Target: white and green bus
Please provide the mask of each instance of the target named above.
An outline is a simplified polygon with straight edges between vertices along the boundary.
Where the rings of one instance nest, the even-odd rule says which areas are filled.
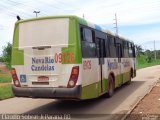
[[[16,22],[15,26],[13,39],[12,58],[12,63],[13,93],[18,97],[44,98],[67,99],[73,99],[80,100],[96,98],[102,95],[111,96],[113,95],[115,88],[116,88],[126,83],[130,83],[132,78],[136,76],[135,59],[135,52],[134,43],[124,38],[117,36],[106,30],[102,30],[98,25],[92,24],[81,18],[74,16],[53,16],[49,17],[43,17],[25,20],[20,20]]]

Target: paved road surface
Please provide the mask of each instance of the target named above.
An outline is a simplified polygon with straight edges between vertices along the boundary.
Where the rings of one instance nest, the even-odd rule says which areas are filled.
[[[160,77],[160,65],[143,69],[137,71],[137,77],[132,81],[130,85],[125,85],[118,89],[116,91],[113,97],[108,99],[104,98],[100,98],[92,100],[82,101],[63,101],[61,100],[43,99],[19,98],[13,98],[2,101],[0,101],[0,114],[4,113],[25,114],[62,114],[60,113],[67,114],[71,114],[71,118],[76,119],[84,119],[88,118],[97,120],[99,118],[100,120],[112,117],[114,117],[114,119],[119,119],[119,118],[124,116],[122,114],[124,114],[131,110],[138,101],[145,95],[149,92],[149,91],[155,84]],[[117,115],[114,114],[120,114],[117,118]],[[109,116],[106,114],[110,114]]]

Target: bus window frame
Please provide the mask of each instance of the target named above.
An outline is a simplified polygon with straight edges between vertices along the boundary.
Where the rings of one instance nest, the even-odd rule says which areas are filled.
[[[82,54],[82,58],[97,58],[96,49],[95,40],[94,35],[95,37],[94,29],[91,28],[87,26],[81,25],[80,26],[80,34],[81,48]],[[83,47],[85,46],[81,46],[85,44],[89,44],[89,46],[95,46],[93,47],[94,49],[94,56],[89,56],[92,54],[84,54],[87,52],[83,52]],[[86,29],[91,30],[92,36],[92,42],[87,40],[86,39],[84,35],[84,29]],[[87,47],[90,48],[92,47]]]
[[[114,38],[114,36],[110,35],[107,36],[109,45],[108,48],[109,46],[109,57],[112,58],[116,58],[117,57],[116,46],[116,42]],[[115,54],[112,54],[111,55],[111,50],[112,52],[113,53]],[[114,52],[113,51],[114,50]]]

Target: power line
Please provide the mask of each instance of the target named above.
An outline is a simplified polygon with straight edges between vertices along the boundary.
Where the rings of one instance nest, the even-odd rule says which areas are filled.
[[[31,12],[32,11],[35,9],[35,6],[32,6],[30,3],[32,2],[24,2],[26,3],[22,2],[16,2],[11,0],[7,0],[7,1],[1,3],[1,2],[0,0],[1,6],[0,5],[1,12],[0,10],[1,14],[2,12],[6,14],[4,15],[10,15],[8,16],[14,17],[18,14],[19,15],[23,15],[31,17],[33,17],[33,15],[31,14],[30,10]],[[30,12],[25,11],[25,9],[23,8],[28,7],[29,8]],[[41,15],[47,15],[44,11],[44,9]],[[11,9],[8,9],[9,8]]]

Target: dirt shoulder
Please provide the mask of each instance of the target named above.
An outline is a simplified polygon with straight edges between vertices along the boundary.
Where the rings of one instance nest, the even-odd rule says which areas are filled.
[[[0,87],[4,86],[11,85],[11,83],[0,83]]]
[[[147,94],[137,105],[127,117],[126,120],[151,120],[151,119],[156,120],[160,118],[160,79],[157,84],[155,85],[157,86],[154,86],[150,93]]]
[[[0,65],[0,74],[4,74],[11,75],[10,70],[4,65]]]

